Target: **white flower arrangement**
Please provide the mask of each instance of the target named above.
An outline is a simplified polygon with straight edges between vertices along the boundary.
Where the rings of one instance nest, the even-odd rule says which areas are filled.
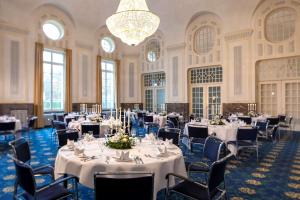
[[[135,141],[134,143],[134,138],[129,136],[130,135],[125,134],[125,130],[121,129],[115,134],[115,135],[111,137],[107,140],[106,145],[107,146],[111,148],[118,149],[130,149],[133,145],[134,147]]]

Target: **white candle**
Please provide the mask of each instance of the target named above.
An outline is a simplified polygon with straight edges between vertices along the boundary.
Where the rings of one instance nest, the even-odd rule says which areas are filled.
[[[125,109],[124,110],[124,123],[123,127],[124,125],[124,129],[125,131],[126,123],[125,125],[126,120]]]
[[[121,122],[121,112],[122,108],[120,108],[119,111],[119,119]]]
[[[118,111],[116,107],[116,121],[118,118]]]
[[[100,105],[100,113],[102,113],[102,105]]]
[[[111,116],[110,116],[112,119],[112,108],[111,111]]]
[[[130,112],[128,115],[128,133],[130,133]]]

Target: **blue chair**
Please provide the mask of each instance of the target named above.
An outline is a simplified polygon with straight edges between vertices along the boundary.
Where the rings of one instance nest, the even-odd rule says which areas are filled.
[[[81,133],[83,134],[87,133],[92,132],[93,136],[97,138],[100,137],[100,125],[98,124],[81,124]]]
[[[175,128],[175,126],[173,122],[169,120],[167,120],[165,126],[165,127],[170,128]]]
[[[211,166],[208,173],[208,180],[206,184],[201,183],[176,174],[172,173],[167,174],[166,179],[167,179],[166,200],[169,199],[171,193],[176,193],[192,199],[203,200],[221,199],[223,198],[227,199],[225,180],[225,175],[226,165],[228,161],[232,158],[231,154],[220,160],[214,162]],[[179,183],[172,187],[170,187],[170,179],[172,176],[181,180]]]
[[[101,199],[107,200],[110,199],[115,200],[119,199],[130,200],[153,200],[154,182],[154,174],[147,172],[119,172],[103,173],[97,172],[99,173],[95,173],[94,178],[95,198],[96,200]]]
[[[18,195],[15,195],[14,198],[18,199],[19,197],[23,197],[24,199],[45,200],[51,200],[62,199],[66,198],[71,197],[74,199],[78,199],[78,193],[77,184],[78,180],[75,176],[71,176],[64,178],[59,179],[56,181],[52,182],[48,185],[43,186],[38,188],[36,182],[33,169],[27,164],[14,158],[13,159],[15,164],[16,174],[19,186],[25,191]],[[74,192],[67,189],[63,186],[60,184],[64,183],[70,180],[72,180]]]
[[[21,138],[10,142],[9,144],[11,147],[13,151],[14,157],[14,159],[21,161],[21,162],[30,164],[31,158],[31,156],[29,144],[25,139],[26,138]],[[49,176],[53,179],[54,179],[54,168],[50,165],[44,165],[32,169],[32,173],[36,176],[48,175]],[[19,183],[18,179],[15,180],[14,190],[14,194],[17,194],[17,191]]]
[[[221,154],[224,149],[225,145],[221,140],[213,136],[210,136],[206,138],[203,150],[203,156],[201,160],[202,161],[191,163],[186,162],[185,164],[186,164],[188,174],[196,172],[209,172],[209,169],[212,163],[220,159]]]
[[[73,130],[69,129],[71,130],[61,130],[57,131],[58,141],[58,143],[59,147],[57,148],[60,148],[65,145],[66,145],[68,140],[72,140],[77,141],[79,137],[79,134],[77,130]]]
[[[175,128],[179,128],[179,117],[175,116],[176,117],[172,117],[168,116],[167,119],[173,122],[173,123],[175,127]]]
[[[0,135],[3,135],[6,142],[7,138],[7,135],[12,135],[14,139],[15,135],[14,136],[15,131],[15,126],[16,122],[15,121],[11,121],[9,122],[0,122]]]
[[[263,138],[268,139],[269,136],[268,131],[269,121],[257,121],[255,124],[256,128],[257,126],[258,132],[258,137],[259,137]]]
[[[279,126],[277,125],[273,126],[273,127],[270,132],[271,132],[272,141],[275,142],[276,142],[277,138],[278,138],[279,141],[280,137],[280,131],[277,131]]]
[[[179,146],[180,136],[181,130],[176,128],[161,128],[159,129],[157,134],[158,138],[162,138],[165,142],[166,139],[172,139],[173,144],[177,146]]]
[[[206,126],[194,126],[188,125],[188,131],[189,135],[188,135],[190,142],[190,148],[192,153],[193,151],[193,144],[199,144],[203,146],[207,137],[208,137],[208,127]]]
[[[252,121],[251,117],[245,116],[239,116],[238,119],[245,122],[247,124],[251,124],[252,122]]]
[[[258,161],[258,144],[257,139],[258,131],[257,127],[250,127],[252,128],[245,127],[242,127],[238,128],[236,141],[230,141],[226,144],[228,145],[230,144],[236,146],[237,150],[237,155],[236,155],[238,158],[238,151],[244,148],[253,148],[256,150],[257,158]]]

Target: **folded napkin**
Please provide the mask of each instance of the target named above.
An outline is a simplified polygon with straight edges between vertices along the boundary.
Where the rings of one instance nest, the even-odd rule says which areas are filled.
[[[146,134],[145,137],[146,141],[147,140],[153,141],[157,139],[156,138],[153,133],[149,133],[151,134]]]
[[[130,160],[129,155],[129,151],[125,152],[123,150],[120,154],[120,152],[116,152],[117,156],[118,157],[116,157],[118,161],[126,161]]]
[[[84,140],[89,141],[93,141],[95,139],[93,135],[91,134],[85,134],[84,139]]]
[[[171,145],[173,145],[173,139],[167,139],[166,138],[165,143],[170,146]]]
[[[168,152],[167,147],[165,146],[163,147],[158,147],[159,155],[166,155]]]
[[[83,154],[84,152],[84,148],[79,146],[75,145],[74,152],[75,155]]]
[[[67,143],[67,147],[72,148],[74,148],[75,144],[74,145],[74,140],[69,140],[68,138]]]

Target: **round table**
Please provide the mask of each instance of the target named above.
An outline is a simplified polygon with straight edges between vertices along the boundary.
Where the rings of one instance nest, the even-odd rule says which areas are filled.
[[[80,183],[88,187],[93,188],[94,186],[94,172],[115,172],[124,171],[128,172],[133,171],[145,171],[154,173],[154,197],[156,198],[157,192],[167,186],[167,182],[165,178],[168,173],[175,173],[187,177],[187,173],[185,168],[184,159],[181,151],[176,145],[167,145],[168,149],[168,152],[166,156],[158,156],[158,147],[164,147],[163,142],[152,142],[148,140],[144,140],[139,144],[128,150],[116,150],[107,147],[103,144],[105,140],[103,137],[90,142],[83,142],[84,152],[88,156],[95,156],[95,158],[88,161],[85,161],[73,153],[74,151],[69,150],[67,146],[62,147],[58,152],[55,163],[55,177],[57,178],[63,174],[70,174],[78,177]],[[121,162],[116,160],[117,152],[123,152],[129,151],[131,158],[138,156],[143,159],[143,164],[138,164],[133,160],[126,162]],[[170,183],[174,184],[174,180]]]

